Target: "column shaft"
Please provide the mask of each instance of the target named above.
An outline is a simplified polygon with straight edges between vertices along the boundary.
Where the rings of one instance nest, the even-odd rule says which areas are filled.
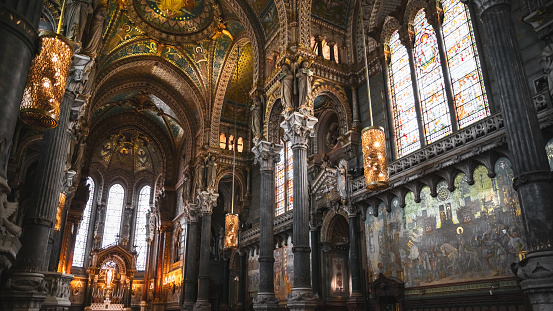
[[[23,232],[21,239],[22,247],[18,255],[17,270],[22,271],[46,271],[49,259],[47,251],[50,232],[54,223],[61,190],[69,139],[67,129],[71,107],[74,98],[73,94],[66,92],[63,98],[58,127],[46,130],[44,134],[35,176],[34,188],[29,209],[25,218]]]
[[[194,219],[195,221],[188,223],[188,235],[187,242],[188,240],[187,251],[186,270],[184,294],[184,300],[183,307],[187,310],[192,310],[194,304],[196,300],[198,277],[199,249],[198,237],[199,235],[199,228],[198,220]]]
[[[292,145],[293,159],[293,178],[294,184],[293,191],[294,203],[293,226],[293,240],[294,265],[293,288],[311,288],[310,267],[309,226],[309,216],[307,168],[307,144],[297,143]]]
[[[310,228],[311,242],[311,253],[312,285],[313,293],[322,298],[321,285],[321,280],[320,257],[320,251],[319,247],[320,233],[320,226],[314,226]]]
[[[211,225],[211,213],[203,213],[202,216],[201,244],[200,249],[200,257],[198,277],[198,293],[196,303],[194,306],[194,310],[210,310],[209,297],[209,276],[210,254]]]
[[[357,221],[358,219],[356,215],[350,215],[349,220],[349,262],[352,288],[351,289],[351,296],[362,296],[361,280],[360,265],[359,257],[358,238]]]

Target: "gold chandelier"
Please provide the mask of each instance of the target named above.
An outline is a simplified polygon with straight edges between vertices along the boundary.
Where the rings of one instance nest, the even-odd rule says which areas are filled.
[[[65,91],[66,82],[73,55],[73,50],[70,41],[59,34],[61,29],[62,22],[65,11],[65,7],[66,1],[64,0],[57,29],[57,33],[45,31],[40,34],[41,46],[40,53],[33,60],[30,67],[25,87],[19,115],[20,119],[25,123],[34,126],[42,128],[56,128],[59,119],[61,102]]]
[[[389,179],[386,158],[386,146],[384,129],[379,126],[374,126],[373,121],[372,108],[370,90],[369,70],[368,65],[363,18],[363,9],[360,0],[359,5],[360,13],[359,18],[361,23],[362,37],[363,42],[365,67],[366,78],[370,120],[370,126],[363,129],[361,134],[365,181],[366,186],[368,190],[373,191],[381,190],[389,186]]]
[[[68,40],[64,37],[58,34],[51,32],[43,32],[41,35],[41,50],[39,55],[32,61],[25,87],[19,115],[21,120],[27,124],[43,128],[56,128],[59,119],[61,102],[65,91],[66,82],[73,54],[71,46]]]
[[[228,249],[233,250],[238,248],[239,215],[234,214],[235,185],[236,152],[236,112],[234,109],[234,139],[232,143],[233,145],[233,163],[232,182],[232,186],[231,209],[230,213],[226,214],[225,219],[225,230],[224,249]]]

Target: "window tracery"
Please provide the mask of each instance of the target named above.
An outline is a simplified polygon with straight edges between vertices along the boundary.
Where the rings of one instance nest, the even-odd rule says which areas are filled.
[[[136,217],[134,245],[136,246],[137,257],[136,262],[136,267],[138,271],[144,271],[146,266],[147,250],[146,232],[147,218],[147,214],[149,210],[149,205],[151,193],[151,187],[147,185],[142,187],[139,193],[138,198],[137,210]]]
[[[117,183],[112,186],[111,187],[108,193],[108,198],[106,210],[106,217],[104,223],[104,228],[102,242],[102,249],[109,245],[118,241],[119,234],[120,230],[121,219],[123,208],[123,203],[124,199],[125,191],[122,185]]]
[[[488,102],[482,76],[482,72],[468,8],[458,0],[445,0],[443,4],[444,18],[440,31],[436,32],[427,20],[425,9],[421,9],[415,16],[413,23],[413,45],[410,51],[402,44],[398,30],[394,32],[389,39],[388,87],[390,94],[397,153],[401,157],[421,148],[425,144],[432,143],[452,133],[454,128],[462,128],[490,115]],[[448,94],[445,90],[449,87],[453,90],[453,105],[448,104]],[[445,79],[444,72],[449,72],[451,81]],[[439,45],[438,35],[443,37],[443,45]],[[442,62],[440,55],[446,55],[446,63]],[[411,80],[413,69],[416,84]],[[455,109],[455,113],[450,113],[450,109]],[[410,52],[412,57],[412,63],[410,63]],[[442,47],[446,51],[439,51]],[[419,103],[415,100],[417,95]]]
[[[84,267],[84,262],[86,250],[91,212],[94,201],[94,197],[95,185],[94,180],[89,176],[86,183],[89,187],[89,196],[85,208],[83,212],[82,219],[77,232],[73,257],[73,261],[72,265],[76,267]]]

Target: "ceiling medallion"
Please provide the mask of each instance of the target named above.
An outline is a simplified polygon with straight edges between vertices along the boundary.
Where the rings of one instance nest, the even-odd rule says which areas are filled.
[[[220,15],[220,10],[218,5],[212,0],[133,0],[125,2],[125,8],[128,12],[129,18],[138,28],[154,39],[163,42],[171,44],[192,42],[196,42],[209,37],[213,34],[214,27],[218,25],[217,19]]]

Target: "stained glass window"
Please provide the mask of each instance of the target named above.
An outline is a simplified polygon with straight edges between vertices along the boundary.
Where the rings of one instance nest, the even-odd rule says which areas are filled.
[[[223,133],[221,133],[220,136],[220,148],[222,149],[226,149],[226,135]]]
[[[149,209],[150,194],[151,190],[150,186],[143,186],[139,193],[137,210],[136,217],[134,244],[136,247],[137,254],[136,265],[138,271],[144,271],[146,266],[147,250],[146,233],[147,217],[147,213]]]
[[[103,248],[113,243],[117,242],[120,230],[121,218],[123,209],[124,193],[124,189],[122,185],[118,184],[114,184],[110,189],[108,193],[108,198],[106,210],[106,218],[105,218],[103,235],[102,244],[102,248]]]
[[[443,30],[444,42],[445,46],[453,90],[453,94],[459,128],[469,125],[489,115],[489,109],[480,66],[477,49],[469,13],[466,5],[457,0],[443,0],[443,7],[444,11]]]
[[[285,177],[286,172],[285,157],[285,151],[283,148],[280,152],[280,157],[279,161],[276,165],[275,170],[276,201],[276,213],[275,211],[276,216],[280,215],[284,213],[286,209],[285,192]]]
[[[76,238],[72,265],[76,267],[83,267],[84,263],[88,233],[90,219],[94,198],[95,184],[92,178],[88,176],[86,184],[89,186],[89,195],[82,217],[77,233]]]
[[[433,28],[428,22],[423,8],[417,14],[414,21],[415,41],[413,52],[420,98],[425,137],[427,142],[431,143],[451,133],[452,129],[446,95],[436,35]]]
[[[392,100],[394,125],[395,130],[398,155],[402,156],[416,150],[420,147],[419,136],[419,129],[417,121],[410,69],[409,60],[406,48],[402,44],[400,40],[398,30],[391,35],[390,41],[389,88]]]
[[[292,151],[290,145],[281,141],[281,143],[284,147],[280,153],[280,159],[275,168],[276,199],[276,210],[275,212],[276,216],[280,215],[288,211],[293,209],[293,168],[292,164],[293,162]]]

